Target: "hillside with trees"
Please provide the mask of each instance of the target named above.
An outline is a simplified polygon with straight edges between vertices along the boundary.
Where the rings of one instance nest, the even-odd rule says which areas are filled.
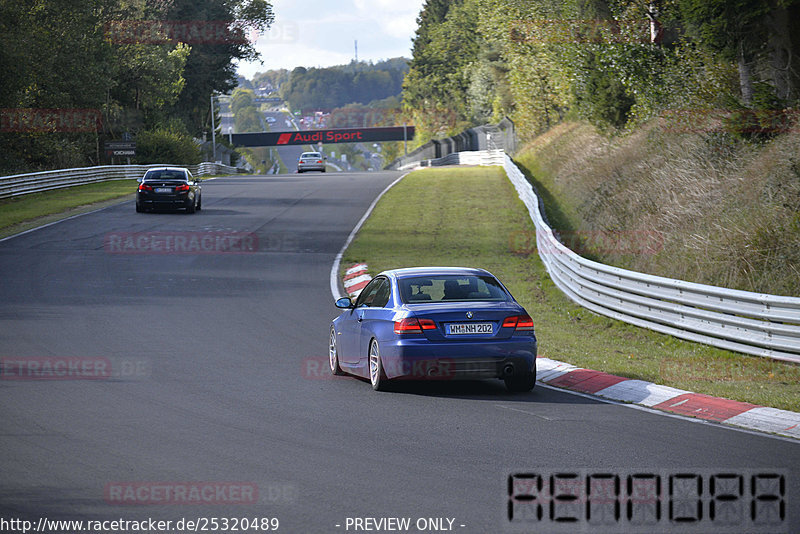
[[[752,138],[768,133],[781,110],[797,105],[800,91],[800,5],[797,0],[661,0],[648,3],[625,0],[567,0],[560,2],[541,0],[428,0],[419,16],[410,69],[404,84],[404,103],[425,137],[447,133],[506,115],[514,120],[525,137],[530,138],[569,118],[585,119],[604,132],[630,129],[671,109],[723,109],[731,111],[727,118]]]
[[[648,3],[619,0],[454,0],[427,0],[418,22],[410,70],[404,82],[403,107],[418,129],[417,143],[510,116],[523,143],[515,157],[544,200],[547,215],[564,242],[583,255],[602,262],[658,275],[764,293],[800,295],[800,112],[800,2],[796,0],[661,0]],[[534,239],[509,244],[520,254],[536,254]]]
[[[143,163],[149,159],[146,147],[157,145],[167,139],[187,150],[177,150],[175,163],[194,163],[198,156],[189,149],[193,138],[210,134],[211,122],[209,98],[212,92],[227,93],[236,86],[235,60],[256,59],[257,53],[246,35],[252,30],[267,30],[273,19],[271,4],[265,0],[177,0],[153,2],[122,0],[49,0],[39,2],[0,2],[0,71],[0,109],[4,113],[0,136],[0,172],[7,173],[104,164],[103,141],[117,139],[124,133],[145,136],[137,158]],[[26,116],[58,116],[71,110],[97,117],[96,127],[64,128],[58,125],[22,124]]]
[[[330,110],[350,104],[367,104],[374,101],[400,95],[402,88],[403,80],[408,70],[407,60],[403,58],[394,58],[376,63],[354,61],[349,64],[325,68],[312,68],[298,67],[292,70],[285,82],[281,86],[280,94],[293,110],[319,109]],[[266,78],[261,75],[257,75],[256,80]]]

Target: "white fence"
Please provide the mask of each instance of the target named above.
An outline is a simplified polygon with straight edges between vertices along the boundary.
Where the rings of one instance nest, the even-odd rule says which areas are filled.
[[[0,198],[5,198],[32,193],[104,181],[141,178],[148,168],[163,167],[164,163],[158,165],[113,165],[59,170],[0,177]],[[190,165],[186,167],[196,176],[243,173],[242,169],[215,163],[204,162],[198,165]]]
[[[537,250],[554,283],[573,301],[597,313],[677,337],[743,353],[800,363],[800,298],[747,292],[654,276],[609,266],[583,258],[559,242],[540,211],[540,203],[531,185],[509,156],[504,155],[504,169],[525,204],[536,227]]]
[[[486,166],[503,165],[505,154],[503,150],[485,150],[483,151],[467,151],[448,154],[448,155],[441,158],[408,163],[398,168],[398,170],[407,170],[413,168],[433,166],[456,165],[477,165]]]

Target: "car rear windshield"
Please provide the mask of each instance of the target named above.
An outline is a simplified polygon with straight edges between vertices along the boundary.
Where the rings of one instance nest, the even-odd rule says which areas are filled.
[[[320,154],[318,153],[303,153],[301,156],[301,158],[320,158]]]
[[[186,176],[183,171],[173,170],[162,170],[158,171],[149,171],[144,175],[144,180],[186,180]]]
[[[509,301],[510,297],[497,280],[490,276],[466,275],[431,275],[402,278],[398,279],[398,285],[402,301],[406,303],[472,301]]]

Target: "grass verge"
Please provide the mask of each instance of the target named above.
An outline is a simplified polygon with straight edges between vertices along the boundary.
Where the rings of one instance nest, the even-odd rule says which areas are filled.
[[[559,231],[563,242],[586,257],[631,270],[705,284],[779,295],[800,296],[800,165],[797,156],[800,145],[800,134],[789,132],[766,142],[748,142],[725,135],[698,132],[680,133],[667,131],[655,120],[627,135],[607,139],[586,123],[563,122],[519,149],[514,159],[542,196],[552,227]]]
[[[800,412],[800,366],[744,355],[678,339],[594,314],[572,303],[552,283],[534,247],[520,247],[519,242],[534,242],[535,231],[525,208],[500,167],[459,168],[419,170],[406,177],[383,197],[343,256],[342,269],[356,262],[366,262],[372,275],[386,269],[430,265],[483,267],[498,276],[535,320],[540,355],[584,367],[706,394]]]
[[[0,200],[0,237],[6,237],[41,225],[113,204],[129,196],[132,200],[136,187],[136,180],[115,180],[37,193],[33,193],[13,198]]]

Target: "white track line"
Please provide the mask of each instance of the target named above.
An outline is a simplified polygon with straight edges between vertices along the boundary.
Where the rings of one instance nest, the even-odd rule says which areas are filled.
[[[330,271],[330,289],[334,300],[341,298],[342,294],[339,288],[338,273],[343,254],[353,240],[360,229],[366,221],[383,195],[410,173],[405,173],[398,178],[384,189],[373,201],[365,213],[350,233],[346,241],[335,258]]]

